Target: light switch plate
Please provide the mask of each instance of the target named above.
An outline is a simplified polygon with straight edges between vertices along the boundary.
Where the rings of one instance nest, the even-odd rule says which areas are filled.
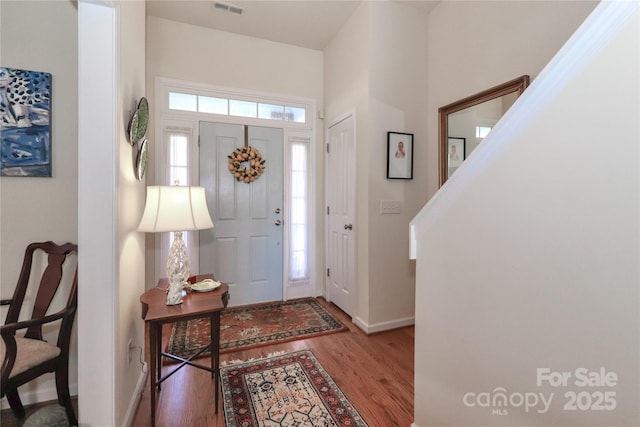
[[[380,200],[380,214],[400,214],[402,210],[402,205],[400,201],[394,200]]]

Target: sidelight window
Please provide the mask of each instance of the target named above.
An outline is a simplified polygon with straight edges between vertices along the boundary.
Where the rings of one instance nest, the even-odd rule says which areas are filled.
[[[192,185],[190,178],[190,161],[189,163],[190,150],[189,146],[192,139],[192,134],[190,130],[176,129],[165,129],[165,133],[167,153],[167,181],[165,185],[179,185],[183,186]],[[182,234],[183,240],[188,249],[190,258],[193,262],[195,256],[193,246],[196,231],[187,231]],[[173,241],[174,233],[162,233],[163,248],[164,259],[168,259],[168,251]]]
[[[309,230],[309,172],[308,168],[309,162],[309,140],[302,142],[293,142],[291,146],[291,187],[290,204],[291,208],[290,221],[290,260],[289,277],[291,281],[309,280],[309,274],[308,260],[309,256],[308,238]]]
[[[190,135],[184,132],[168,131],[168,149],[169,153],[168,164],[168,181],[170,184],[189,185],[188,174],[189,163],[188,158],[189,154],[188,147]]]

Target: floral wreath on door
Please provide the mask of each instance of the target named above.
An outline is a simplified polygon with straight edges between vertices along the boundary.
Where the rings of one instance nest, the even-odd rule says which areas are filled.
[[[228,156],[229,160],[229,170],[236,180],[246,183],[250,183],[256,180],[261,176],[265,169],[265,161],[260,153],[256,148],[249,146],[243,146],[235,150]]]

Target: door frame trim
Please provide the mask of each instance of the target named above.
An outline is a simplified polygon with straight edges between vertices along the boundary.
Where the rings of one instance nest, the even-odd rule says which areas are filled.
[[[318,190],[316,186],[317,160],[316,150],[317,114],[316,103],[314,99],[240,89],[179,80],[156,76],[154,84],[154,116],[155,120],[154,137],[158,142],[154,151],[154,169],[153,178],[157,184],[165,181],[163,166],[157,165],[166,165],[166,157],[164,135],[165,129],[170,128],[177,122],[186,129],[190,129],[195,140],[199,142],[199,125],[200,121],[278,128],[283,129],[284,137],[284,159],[283,188],[284,200],[283,209],[289,210],[291,193],[290,182],[291,137],[307,135],[310,141],[309,194],[310,223],[309,234],[309,255],[308,259],[310,275],[306,293],[310,296],[318,296],[317,273],[318,258],[311,249],[317,246],[316,224],[317,217],[315,212]],[[307,123],[301,123],[229,116],[195,112],[169,110],[168,105],[168,91],[184,91],[195,94],[208,96],[223,95],[227,97],[249,97],[266,102],[278,101],[291,104],[304,105],[307,110],[308,118]],[[168,255],[168,247],[163,252],[160,238],[154,238],[154,277],[164,277],[164,261]],[[286,250],[283,255],[283,300],[289,296],[296,297],[300,295],[300,285],[295,286],[297,292],[292,292],[288,276],[289,254]],[[197,183],[199,179],[198,150],[191,150],[189,157],[191,182]],[[287,248],[290,235],[290,230],[285,220],[283,249]],[[155,286],[156,280],[147,278],[146,287]],[[199,258],[196,247],[194,257]]]
[[[325,236],[324,234],[325,247],[324,271],[328,271],[329,249],[328,244],[329,240],[330,226],[326,209],[329,199],[329,180],[331,175],[328,169],[327,152],[326,147],[329,142],[329,130],[350,117],[353,117],[353,133],[354,153],[357,153],[357,123],[356,108],[351,108],[329,121],[324,130],[324,145],[323,149],[325,160],[325,177],[324,181],[325,187],[324,201],[325,223]],[[354,281],[354,285],[350,303],[353,314],[353,318],[357,318],[358,308],[358,270],[357,266],[358,240],[358,227],[353,231],[354,247],[354,257],[353,261],[354,269],[353,273]],[[328,275],[324,274],[323,296],[330,302]],[[356,173],[354,184],[354,195],[357,201],[358,190]],[[354,203],[353,217],[357,219],[358,211],[358,204]],[[358,160],[357,154],[354,159],[354,167],[357,172]]]

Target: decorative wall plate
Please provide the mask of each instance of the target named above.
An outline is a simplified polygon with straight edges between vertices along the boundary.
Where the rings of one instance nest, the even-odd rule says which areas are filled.
[[[141,140],[146,134],[148,124],[149,114],[149,108],[147,99],[144,96],[139,102],[137,109],[138,117],[136,140]]]
[[[139,132],[138,130],[139,124],[139,113],[137,109],[136,109],[131,118],[128,125],[127,132],[127,138],[130,145],[134,146],[138,140],[137,136]]]
[[[135,173],[137,180],[142,180],[144,176],[146,170],[147,156],[147,139],[143,138],[139,143],[138,152],[136,158]]]
[[[144,96],[139,102],[129,122],[127,130],[127,136],[129,143],[133,146],[145,136],[147,130],[149,117],[149,108],[147,99]]]

